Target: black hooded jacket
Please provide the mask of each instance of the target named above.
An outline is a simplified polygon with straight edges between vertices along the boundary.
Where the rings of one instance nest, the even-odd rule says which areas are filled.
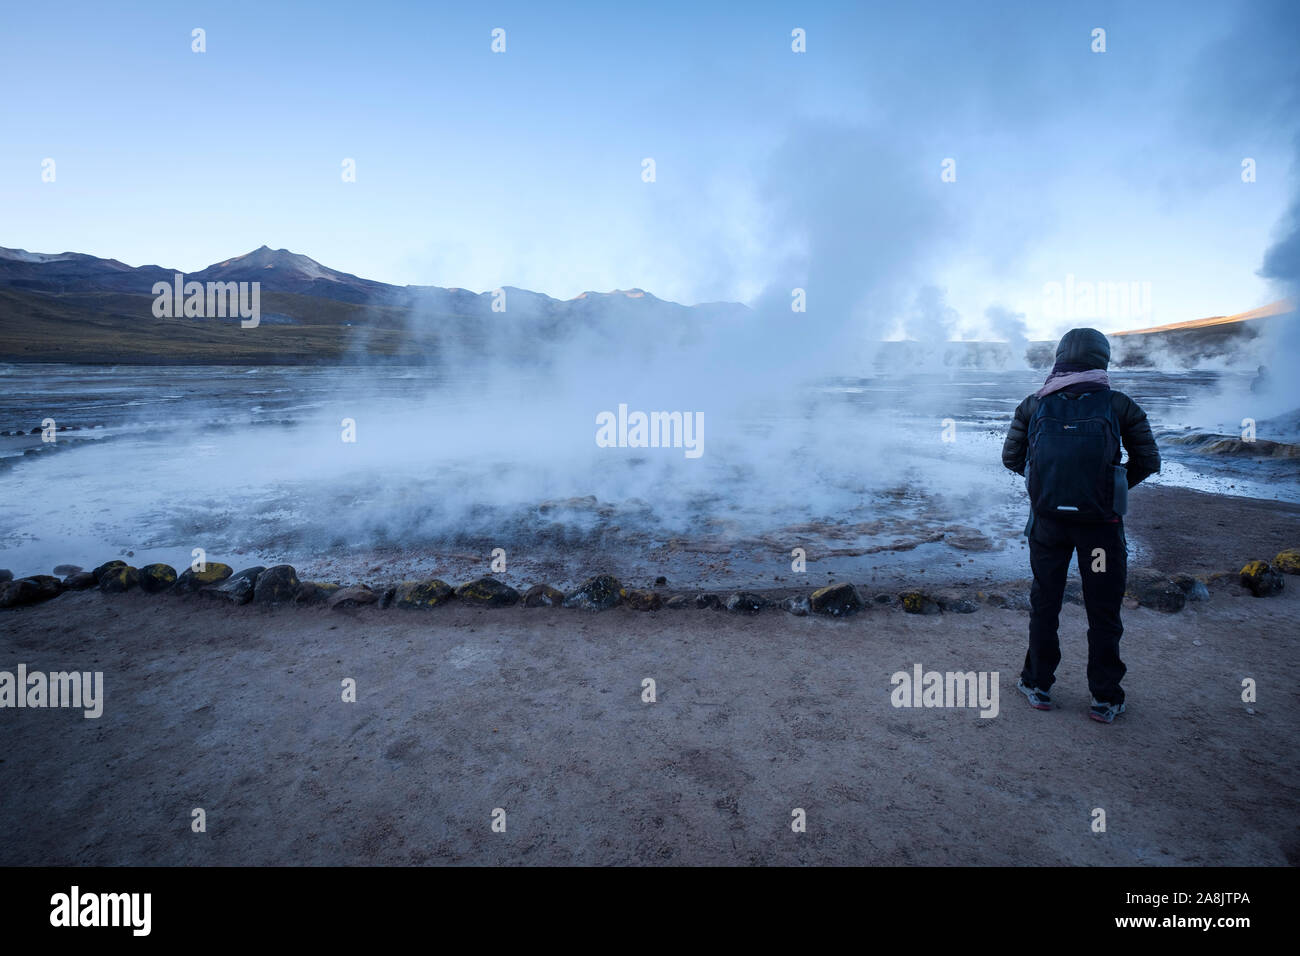
[[[1128,487],[1133,487],[1150,475],[1159,472],[1161,463],[1158,449],[1145,413],[1140,406],[1124,393],[1111,390],[1112,407],[1120,425],[1122,444],[1128,454],[1126,465]],[[1034,393],[1024,399],[1016,409],[1002,449],[1002,459],[1004,466],[1020,475],[1024,474],[1028,445],[1028,425],[1040,401]]]
[[[1160,455],[1145,413],[1139,405],[1122,392],[1111,390],[1112,409],[1120,426],[1122,443],[1129,456],[1126,465],[1128,486],[1132,488],[1150,475],[1159,472],[1161,465]],[[1103,334],[1093,329],[1073,329],[1063,337],[1056,351],[1056,364],[1082,368],[1105,369],[1109,363],[1110,353],[1109,343]],[[1002,459],[1004,466],[1018,474],[1024,475],[1028,446],[1028,426],[1038,406],[1039,400],[1036,393],[1025,398],[1017,407],[1002,450]]]

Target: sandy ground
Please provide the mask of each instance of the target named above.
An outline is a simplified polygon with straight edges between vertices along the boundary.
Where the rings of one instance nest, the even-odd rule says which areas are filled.
[[[604,612],[451,606],[427,611],[225,607],[191,597],[68,593],[46,604],[0,614],[0,668],[103,670],[107,703],[97,721],[70,710],[4,710],[0,772],[0,864],[1086,864],[1295,864],[1300,862],[1300,660],[1297,655],[1300,578],[1282,597],[1255,600],[1235,585],[1214,586],[1211,599],[1172,616],[1145,609],[1125,611],[1129,711],[1110,727],[1088,721],[1083,608],[1066,605],[1056,712],[1034,712],[1013,688],[1025,641],[1026,614],[985,607],[973,614],[924,617],[876,607],[846,621],[795,617],[775,609],[748,619],[719,611]],[[928,670],[998,671],[1000,713],[986,720],[970,709],[894,709],[889,675],[918,663]],[[1239,699],[1246,676],[1259,681],[1257,704]],[[207,833],[190,832],[194,807],[207,811]],[[358,702],[343,703],[340,681],[356,679]],[[791,832],[792,809],[807,813],[807,833]],[[1094,807],[1106,811],[1106,833],[1091,832]],[[647,676],[657,682],[657,703],[640,699]],[[493,808],[506,811],[506,833],[491,830]]]

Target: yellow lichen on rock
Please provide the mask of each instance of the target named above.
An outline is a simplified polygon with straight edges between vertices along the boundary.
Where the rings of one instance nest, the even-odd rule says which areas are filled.
[[[177,579],[176,571],[169,565],[158,563],[145,566],[139,570],[139,583],[143,590],[152,593],[158,593],[171,587]]]
[[[208,562],[202,571],[191,570],[191,576],[193,580],[200,584],[206,585],[220,582],[233,575],[233,569],[228,565],[217,562]]]
[[[432,608],[443,604],[453,596],[454,590],[445,582],[439,579],[433,579],[428,581],[405,581],[398,585],[394,593],[393,603],[398,607],[407,608]]]
[[[135,587],[139,582],[139,571],[134,567],[120,565],[107,569],[100,578],[100,586],[101,590],[112,593],[120,593]]]
[[[1242,569],[1239,575],[1239,582],[1257,597],[1264,597],[1274,595],[1281,592],[1284,588],[1284,576],[1263,560],[1254,560],[1247,563]]]
[[[1275,558],[1272,564],[1275,570],[1290,574],[1300,574],[1300,549],[1291,548],[1280,552]]]
[[[1261,560],[1253,560],[1244,565],[1239,574],[1243,578],[1257,579],[1268,571],[1269,567],[1268,563]]]

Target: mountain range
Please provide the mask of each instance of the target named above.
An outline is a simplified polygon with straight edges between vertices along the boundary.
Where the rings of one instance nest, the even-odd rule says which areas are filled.
[[[334,270],[302,254],[263,247],[185,275],[185,282],[260,282],[261,323],[256,335],[241,327],[239,318],[159,318],[154,315],[154,283],[172,284],[178,270],[152,265],[133,267],[119,261],[73,252],[47,254],[0,247],[0,361],[117,364],[309,364],[351,361],[407,363],[429,361],[449,335],[462,342],[480,343],[491,336],[494,350],[513,350],[526,359],[535,342],[553,342],[579,329],[644,331],[658,337],[687,336],[701,322],[743,317],[750,311],[739,303],[707,303],[690,307],[667,301],[639,289],[587,292],[566,301],[512,286],[504,288],[504,315],[497,293],[431,286],[397,286]],[[1275,322],[1297,320],[1291,304],[1276,303],[1248,312],[1114,334],[1115,365],[1142,365],[1173,360],[1192,365],[1258,350],[1261,332]],[[945,363],[963,365],[1004,365],[1013,358],[1006,343],[949,343]],[[912,362],[913,343],[885,343],[876,363]],[[1032,365],[1050,364],[1054,342],[1029,342],[1025,356]]]
[[[493,308],[499,296],[457,288],[391,285],[331,269],[302,254],[263,247],[185,275],[185,282],[260,282],[262,322],[258,336],[240,327],[239,318],[158,318],[153,315],[154,283],[172,284],[178,270],[152,265],[133,267],[119,261],[73,252],[46,254],[0,247],[0,361],[75,362],[142,364],[275,363],[292,364],[341,361],[348,358],[401,362],[418,361],[449,327],[464,328],[486,320],[507,321],[515,333],[544,335],[601,322],[650,326],[746,314],[747,307],[733,302],[686,306],[664,300],[640,289],[586,292],[568,301],[512,286],[504,289],[505,316]]]

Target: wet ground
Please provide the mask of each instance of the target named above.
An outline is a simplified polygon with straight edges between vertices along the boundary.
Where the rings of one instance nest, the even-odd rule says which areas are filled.
[[[28,575],[66,562],[90,567],[110,558],[188,566],[195,548],[235,566],[288,562],[309,578],[379,582],[435,575],[459,581],[492,571],[495,548],[505,551],[506,581],[571,586],[596,569],[612,569],[630,583],[649,584],[661,575],[677,586],[772,587],[835,579],[882,582],[926,574],[972,583],[1023,576],[1024,482],[1000,467],[1000,445],[1014,406],[1039,383],[1040,373],[975,371],[827,382],[792,395],[706,413],[705,454],[692,461],[678,449],[596,448],[590,396],[550,396],[542,386],[499,401],[420,369],[7,367],[1,370],[0,430],[28,432],[1,437],[0,566]],[[1144,521],[1144,495],[1160,486],[1289,503],[1300,501],[1300,457],[1208,453],[1205,444],[1180,440],[1204,432],[1209,397],[1248,394],[1248,376],[1203,372],[1128,372],[1113,379],[1147,409],[1166,455],[1165,471],[1133,494],[1134,522]],[[1130,535],[1134,566],[1151,563],[1156,543],[1151,528]],[[55,443],[29,433],[46,419],[56,422]],[[358,441],[341,441],[344,419],[356,422]],[[1221,428],[1232,424],[1238,408],[1224,401]]]

